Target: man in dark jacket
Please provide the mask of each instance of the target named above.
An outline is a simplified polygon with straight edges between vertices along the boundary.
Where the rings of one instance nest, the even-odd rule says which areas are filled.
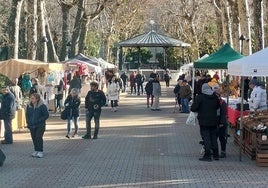
[[[94,81],[90,83],[91,90],[88,92],[85,98],[86,118],[86,130],[87,130],[86,134],[81,138],[86,139],[91,139],[91,120],[94,116],[95,127],[93,139],[97,139],[98,133],[99,131],[100,123],[101,107],[105,105],[106,103],[106,98],[104,93],[102,92],[104,91],[99,90],[98,87],[99,86],[97,82]]]
[[[143,84],[145,80],[145,77],[140,70],[139,70],[137,74],[136,75],[136,79],[137,85],[138,95],[143,94]]]
[[[182,84],[179,90],[179,94],[181,99],[182,110],[181,113],[189,113],[189,99],[191,98],[192,92],[190,85],[187,82],[187,80],[183,80]]]
[[[219,116],[218,118],[217,112],[220,107],[219,100],[218,98],[207,83],[202,84],[202,94],[196,96],[196,98],[193,103],[191,107],[191,111],[194,112],[198,112],[197,118],[199,122],[201,136],[204,142],[205,153],[203,157],[198,160],[205,161],[212,161],[211,156],[211,149],[213,152],[213,156],[214,160],[219,160],[219,153],[217,139],[217,127],[219,120]]]
[[[12,119],[14,119],[16,110],[16,101],[14,96],[10,91],[10,90],[7,86],[3,86],[5,87],[2,87],[1,91],[3,95],[0,111],[0,119],[4,120],[4,124],[5,130],[4,135],[5,139],[0,143],[4,144],[11,144],[13,143],[12,124]]]

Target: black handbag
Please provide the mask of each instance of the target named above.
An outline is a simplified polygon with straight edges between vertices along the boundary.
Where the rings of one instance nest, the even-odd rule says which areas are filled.
[[[68,116],[67,118],[67,110],[65,109],[61,112],[61,116],[60,116],[62,120],[67,120]]]

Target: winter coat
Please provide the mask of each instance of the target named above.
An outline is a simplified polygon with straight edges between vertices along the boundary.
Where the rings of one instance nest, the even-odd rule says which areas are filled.
[[[14,119],[16,110],[16,100],[14,95],[10,92],[9,92],[5,94],[4,94],[2,99],[0,113],[0,119],[5,119],[9,120]]]
[[[29,129],[33,129],[34,128],[46,126],[46,120],[48,119],[49,115],[49,113],[47,107],[43,102],[43,100],[41,100],[35,105],[34,106],[31,102],[28,106],[27,104],[26,113],[26,120],[27,126]]]
[[[120,88],[119,83],[117,82],[112,81],[108,83],[108,91],[107,89],[108,93],[107,91],[108,95],[108,99],[111,100],[118,100],[119,98],[119,92],[118,92]]]
[[[153,92],[153,83],[150,79],[150,82],[149,80],[145,86],[145,90],[147,95],[151,95]]]
[[[81,100],[79,96],[75,96],[73,97],[69,94],[65,100],[64,105],[68,115],[66,116],[69,117],[79,117],[80,113],[80,108]]]
[[[153,81],[153,91],[152,95],[155,96],[159,96],[157,97],[161,96],[161,86],[159,82],[160,81]]]
[[[207,126],[211,127],[213,126],[217,126],[219,122],[219,117],[217,113],[217,112],[220,107],[219,99],[218,98],[214,93],[210,95],[202,93],[202,94],[197,95],[191,107],[191,111],[194,112],[198,112],[197,118],[200,126]]]
[[[106,97],[103,91],[99,90],[98,91],[94,92],[96,91],[89,91],[86,96],[85,99],[85,108],[89,110],[90,111],[101,111],[101,107],[105,105],[106,103]],[[94,108],[95,105],[99,106],[97,107],[99,108]]]
[[[190,85],[186,84],[188,85],[182,86],[181,86],[179,90],[179,94],[181,98],[190,98],[192,94],[192,91]]]

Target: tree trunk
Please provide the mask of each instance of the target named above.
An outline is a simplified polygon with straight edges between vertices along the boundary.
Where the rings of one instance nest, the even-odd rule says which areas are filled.
[[[86,13],[84,12],[85,6],[85,0],[79,0],[78,4],[78,8],[75,20],[74,31],[72,36],[71,43],[70,57],[74,57],[77,53],[78,55],[78,44],[80,36],[81,30],[81,25],[83,17],[83,15]]]
[[[68,59],[68,50],[69,50],[67,46],[68,42],[70,38],[70,28],[69,24],[70,14],[70,10],[72,7],[72,5],[62,3],[61,5],[62,11],[62,46],[61,51],[60,60],[63,61]]]
[[[21,8],[24,0],[13,0],[12,5],[11,12],[8,23],[9,39],[9,53],[10,51],[9,57],[15,58],[16,59],[18,58],[19,50],[19,28],[20,20]]]
[[[44,60],[42,61],[47,62],[47,58],[48,52],[47,45],[48,39],[47,41],[46,31],[45,14],[44,16],[45,12],[45,9],[44,2],[45,4],[44,0],[40,0],[38,5],[39,15],[40,31],[41,29],[40,34],[41,39],[40,44],[40,48],[41,46],[40,50],[42,50],[39,52],[43,52],[42,57],[43,58],[39,60]]]
[[[88,30],[88,26],[89,22],[90,21],[88,16],[84,13],[81,25],[81,29],[80,34],[78,45],[78,53],[84,53],[85,46],[86,42],[86,38]]]
[[[27,35],[28,49],[27,58],[30,59],[34,60],[36,59],[37,47],[37,23],[38,19],[37,14],[37,0],[29,0],[28,4],[29,16],[27,24],[28,24],[27,31]]]
[[[256,49],[254,50],[258,51],[264,48],[264,33],[263,16],[263,1],[261,0],[257,0],[253,2],[254,8],[254,24],[255,24],[254,28],[254,32],[256,37],[255,43]]]
[[[240,31],[240,35],[238,36],[244,35],[247,39],[249,32],[248,34],[247,22],[246,5],[244,0],[237,0],[238,13],[239,17],[240,29],[239,27]],[[240,40],[240,52],[244,55],[248,55],[248,48],[245,46],[247,45],[245,40]]]

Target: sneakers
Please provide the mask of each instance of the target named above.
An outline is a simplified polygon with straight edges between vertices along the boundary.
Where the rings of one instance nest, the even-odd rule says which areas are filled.
[[[70,139],[70,136],[67,134],[65,137],[69,139]]]
[[[43,158],[43,152],[34,151],[31,155],[32,157],[39,158]]]
[[[37,152],[36,157],[39,158],[43,158],[43,152]]]
[[[38,152],[36,151],[34,151],[31,155],[32,157],[36,157]]]

